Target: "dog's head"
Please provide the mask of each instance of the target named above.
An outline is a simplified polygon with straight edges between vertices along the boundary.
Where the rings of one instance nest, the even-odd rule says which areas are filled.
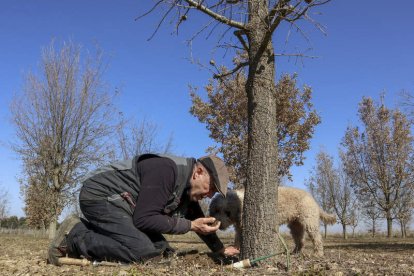
[[[209,215],[215,218],[221,222],[220,226],[220,230],[224,230],[235,223],[240,222],[241,218],[241,208],[242,208],[240,199],[234,191],[228,191],[225,198],[220,194],[216,195],[212,200],[209,207]]]

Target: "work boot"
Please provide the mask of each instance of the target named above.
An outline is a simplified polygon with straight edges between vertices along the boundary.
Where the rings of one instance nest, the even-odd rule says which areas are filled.
[[[55,237],[50,244],[48,250],[48,263],[56,265],[59,265],[58,258],[67,256],[69,253],[67,249],[67,244],[66,237],[76,224],[80,222],[80,218],[74,215],[70,215],[63,221],[59,228]]]
[[[177,251],[173,248],[169,246],[167,246],[167,248],[163,251],[162,255],[164,258],[168,258],[173,257],[176,252]]]

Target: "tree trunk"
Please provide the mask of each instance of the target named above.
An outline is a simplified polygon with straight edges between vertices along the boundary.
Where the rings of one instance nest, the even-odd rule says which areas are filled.
[[[408,237],[407,236],[407,223],[404,223],[404,228],[403,226],[404,232],[404,238]]]
[[[49,239],[51,240],[55,237],[56,233],[57,223],[57,217],[55,216],[53,216],[49,225]]]
[[[390,211],[387,211],[387,219],[386,217],[387,223],[387,238],[391,238],[392,234],[392,219]]]
[[[277,168],[277,133],[275,87],[275,67],[273,46],[271,39],[266,46],[262,42],[267,32],[267,28],[263,22],[268,12],[267,1],[249,1],[249,29],[254,30],[247,33],[249,44],[249,73],[246,89],[248,100],[248,168],[243,217],[243,227],[241,241],[241,259],[254,258],[270,254],[279,250],[277,214],[277,189],[278,185]]]
[[[343,232],[343,239],[347,240],[345,239],[347,239],[346,228],[346,224],[344,223],[342,224]]]
[[[401,232],[401,237],[404,238],[406,237],[406,223],[403,223],[405,222],[401,220],[400,222]]]
[[[375,219],[373,219],[372,222],[372,237],[375,237],[376,225]]]
[[[58,188],[63,186],[61,184],[59,181],[58,172],[59,170],[56,169],[52,177],[53,181],[53,188],[50,196],[53,198],[52,203],[53,213],[49,226],[49,239],[53,239],[56,235],[57,221],[59,214],[60,216],[61,208],[60,198],[61,194],[61,189]]]
[[[326,240],[327,236],[327,229],[328,225],[326,224],[324,224],[324,237]]]

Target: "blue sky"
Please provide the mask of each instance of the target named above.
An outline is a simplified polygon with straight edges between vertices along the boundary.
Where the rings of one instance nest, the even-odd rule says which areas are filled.
[[[135,22],[134,18],[146,11],[152,1],[68,0],[53,1],[49,0],[26,1],[22,0],[1,0],[0,5],[0,164],[0,187],[9,191],[11,204],[10,215],[23,216],[22,203],[16,178],[21,170],[18,158],[4,145],[14,138],[8,107],[13,95],[21,90],[24,74],[30,70],[35,71],[40,60],[40,51],[54,38],[59,41],[71,39],[88,50],[96,43],[106,52],[110,65],[104,77],[113,89],[120,88],[121,94],[117,104],[125,114],[139,119],[145,117],[158,125],[160,140],[166,140],[173,132],[175,153],[196,157],[204,154],[206,148],[213,144],[205,127],[189,114],[190,102],[188,85],[203,86],[210,76],[209,72],[189,62],[190,54],[206,64],[212,57],[218,62],[228,63],[231,56],[224,56],[214,50],[215,39],[206,40],[203,35],[193,43],[192,54],[185,42],[204,20],[200,15],[191,16],[181,30],[178,36],[172,35],[173,26],[165,24],[151,41],[147,41],[157,24],[160,16],[154,15]],[[379,93],[384,91],[387,105],[393,107],[399,102],[398,94],[403,90],[414,91],[414,58],[412,50],[414,46],[413,17],[414,2],[409,0],[383,1],[338,0],[318,9],[321,14],[314,17],[327,28],[327,37],[303,22],[303,27],[310,39],[309,44],[296,32],[292,32],[289,41],[285,44],[286,28],[282,28],[274,39],[276,52],[294,53],[300,51],[319,58],[297,62],[292,58],[281,57],[277,59],[277,74],[297,72],[300,85],[307,84],[313,88],[313,102],[322,119],[322,123],[317,128],[304,166],[292,169],[293,182],[288,185],[304,188],[303,183],[314,163],[314,157],[322,146],[330,155],[335,155],[347,124],[357,124],[356,107],[364,95],[379,99]]]

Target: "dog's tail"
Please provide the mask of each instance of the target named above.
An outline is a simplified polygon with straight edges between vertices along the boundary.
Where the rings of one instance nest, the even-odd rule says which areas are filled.
[[[319,216],[320,214],[320,219],[326,224],[335,224],[337,220],[335,214],[331,214],[327,213],[323,210],[320,207]]]

